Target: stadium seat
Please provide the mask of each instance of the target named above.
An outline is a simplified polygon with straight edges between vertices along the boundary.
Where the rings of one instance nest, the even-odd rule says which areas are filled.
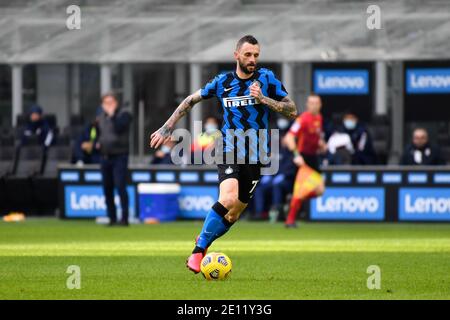
[[[2,144],[1,146],[0,144],[0,178],[4,178],[3,177],[12,173],[14,168],[14,164],[15,154],[16,154],[14,145],[6,145]]]
[[[2,139],[6,137],[12,137],[14,140],[14,130],[12,128],[4,127],[0,127],[0,139]]]
[[[58,197],[56,196],[58,193],[58,181],[57,177],[58,171],[58,165],[61,163],[70,163],[72,155],[71,145],[57,144],[47,149],[43,171],[41,175],[34,176],[32,180],[33,198],[35,202],[36,210],[36,214],[44,215],[53,214],[58,207]]]
[[[57,119],[55,114],[44,114],[43,118],[46,120],[49,125],[51,129],[53,129],[57,128]]]
[[[70,121],[69,123],[71,127],[74,126],[84,126],[85,123],[84,118],[82,115],[74,114],[73,113],[70,117]]]
[[[15,157],[15,163],[13,173],[4,178],[6,194],[9,202],[8,209],[10,211],[20,211],[29,214],[35,213],[37,208],[33,194],[32,181],[32,177],[41,171],[44,149],[38,145],[24,145],[17,149]]]
[[[3,118],[0,122],[0,136],[3,136],[13,134],[13,129],[10,122]]]
[[[58,145],[59,146],[63,145],[66,146],[70,146],[71,142],[71,137],[66,133],[60,133],[58,134],[57,134],[54,140],[53,144],[54,146]]]
[[[6,185],[5,178],[13,172],[16,153],[16,150],[14,144],[14,137],[11,139],[6,139],[3,136],[0,140],[0,214],[4,213],[8,210],[10,202],[6,193]]]
[[[28,118],[28,114],[19,114],[18,116],[17,114],[16,121],[16,127],[24,127],[26,124]]]
[[[72,126],[69,126],[64,128],[62,134],[65,135],[69,136],[71,141],[76,140],[77,140],[82,133],[84,129],[84,125],[76,125]]]
[[[35,135],[30,135],[32,136],[27,137],[24,142],[24,146],[41,146],[41,142],[39,141],[39,137]]]
[[[446,146],[442,146],[440,149],[442,160],[443,158],[446,164],[450,164],[450,145],[444,145]]]
[[[447,123],[441,123],[438,125],[438,129],[436,139],[436,144],[438,144],[440,146],[450,146],[450,134],[449,130],[448,125]]]
[[[14,132],[12,128],[2,128],[0,132],[0,146],[14,146],[15,142]]]
[[[371,123],[375,125],[389,125],[389,117],[386,115],[373,115],[372,118]]]
[[[0,124],[3,126],[7,126],[5,125],[11,126],[11,122],[10,119],[12,118],[8,117],[0,117]]]
[[[57,145],[49,147],[46,153],[45,161],[42,173],[42,176],[46,177],[57,178],[57,174],[58,164],[63,163],[70,163],[72,155],[72,151],[70,145]]]
[[[13,132],[15,139],[20,141],[23,133],[25,130],[25,126],[16,126],[15,128],[14,126]]]
[[[388,124],[384,123],[379,123],[377,124],[371,124],[367,126],[370,133],[372,135],[373,147],[377,156],[377,164],[386,164],[388,157],[390,149],[390,129]]]
[[[44,150],[42,146],[33,143],[29,144],[19,147],[17,154],[17,158],[14,171],[13,173],[15,177],[23,178],[26,177],[30,177],[37,174],[41,172],[43,161]]]

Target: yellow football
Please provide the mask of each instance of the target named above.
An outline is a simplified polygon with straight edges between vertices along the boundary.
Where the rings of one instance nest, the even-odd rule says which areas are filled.
[[[227,278],[231,273],[232,265],[230,258],[226,255],[222,253],[212,252],[205,255],[201,262],[201,272],[205,278],[205,279],[210,280],[223,280]]]

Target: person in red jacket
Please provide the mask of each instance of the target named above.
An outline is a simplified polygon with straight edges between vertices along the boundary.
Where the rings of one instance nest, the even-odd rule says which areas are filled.
[[[320,112],[322,104],[320,96],[312,94],[308,96],[306,107],[306,111],[301,114],[294,122],[285,138],[285,141],[288,147],[294,154],[294,163],[299,167],[305,164],[317,171],[320,171],[319,158],[319,153],[326,151],[326,145],[323,139],[323,120]],[[293,199],[289,211],[286,221],[286,227],[296,227],[296,215],[302,204],[302,199]],[[324,191],[324,186],[323,184],[307,197],[309,198],[321,195]]]

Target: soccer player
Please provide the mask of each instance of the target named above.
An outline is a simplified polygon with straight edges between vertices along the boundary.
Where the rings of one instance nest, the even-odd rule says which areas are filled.
[[[193,106],[201,100],[216,97],[223,108],[223,119],[222,130],[224,163],[218,164],[219,186],[219,199],[212,207],[206,217],[200,234],[197,238],[195,247],[186,264],[189,269],[195,273],[199,273],[201,261],[212,242],[226,233],[238,218],[247,205],[260,178],[261,158],[254,153],[259,141],[246,142],[245,136],[237,134],[242,131],[263,130],[268,135],[270,111],[278,112],[288,118],[293,119],[297,116],[297,109],[294,103],[289,97],[284,87],[271,70],[257,67],[260,51],[259,43],[253,36],[248,35],[241,38],[237,43],[234,55],[236,66],[235,71],[217,75],[201,89],[190,95],[180,104],[172,115],[163,126],[151,135],[150,146],[156,148],[162,143],[169,139],[176,122],[190,111]],[[245,163],[236,164],[237,158],[244,158]],[[233,154],[233,161],[229,161],[227,154]],[[230,135],[230,129],[235,130],[236,136]]]
[[[307,97],[306,110],[299,116],[292,125],[285,138],[286,145],[294,154],[294,163],[300,167],[305,164],[319,172],[319,152],[323,152],[326,147],[325,143],[322,138],[323,132],[323,121],[320,112],[322,104],[321,99],[318,95],[312,94]],[[302,204],[302,199],[297,198],[292,200],[287,218],[285,223],[287,227],[296,227],[296,215]],[[306,197],[308,198],[315,197],[323,194],[325,188],[323,184]]]

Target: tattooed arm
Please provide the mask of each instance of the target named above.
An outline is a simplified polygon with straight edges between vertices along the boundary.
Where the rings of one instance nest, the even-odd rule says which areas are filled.
[[[294,120],[297,116],[297,109],[295,104],[290,98],[286,96],[280,101],[275,100],[265,96],[260,99],[261,103],[262,103],[266,105],[272,110],[279,113],[288,118]]]
[[[157,148],[169,139],[177,121],[187,114],[191,110],[194,105],[202,100],[202,98],[199,89],[198,91],[186,97],[176,109],[170,117],[161,128],[154,132],[151,136],[150,143],[150,147]]]
[[[263,95],[259,86],[257,85],[252,85],[250,88],[250,95],[256,98],[259,102],[268,106],[272,110],[279,113],[288,118],[292,120],[296,118],[298,113],[295,103],[287,96],[280,101],[275,100],[270,98]]]

